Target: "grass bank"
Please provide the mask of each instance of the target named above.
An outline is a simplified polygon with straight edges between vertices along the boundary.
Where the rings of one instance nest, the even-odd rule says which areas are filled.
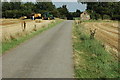
[[[116,78],[120,77],[120,72],[118,62],[118,60],[115,60],[113,56],[105,50],[103,46],[100,42],[95,39],[90,39],[88,34],[86,33],[85,32],[84,26],[83,28],[80,24],[78,25],[74,24],[73,27],[73,47],[74,59],[75,77],[78,78]]]
[[[50,23],[46,28],[45,26],[36,31],[31,32],[33,33],[27,34],[25,35],[16,39],[13,38],[11,41],[6,42],[2,42],[2,55],[5,51],[9,51],[8,50],[15,47],[21,43],[35,36],[36,35],[37,35],[43,32],[44,31],[48,30],[49,29],[62,22],[64,20],[56,20],[56,22],[52,23]]]

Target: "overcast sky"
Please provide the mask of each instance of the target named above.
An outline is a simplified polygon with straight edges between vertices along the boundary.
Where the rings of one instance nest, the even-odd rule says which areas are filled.
[[[76,10],[77,9],[81,11],[85,11],[87,5],[86,4],[82,4],[77,2],[53,2],[53,3],[57,8],[62,6],[63,5],[67,5],[67,9],[71,12],[75,12]]]

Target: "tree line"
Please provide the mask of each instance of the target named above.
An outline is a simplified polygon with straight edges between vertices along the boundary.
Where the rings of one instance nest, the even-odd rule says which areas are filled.
[[[120,20],[120,2],[85,2],[82,4],[87,4],[87,11],[90,15],[92,20],[93,19],[97,20],[100,19],[109,19],[116,20]]]
[[[39,13],[43,14],[44,12],[48,12],[52,14],[54,17],[63,18],[73,19],[73,17],[80,17],[80,14],[83,13],[79,10],[76,10],[76,12],[69,12],[66,5],[62,5],[62,7],[56,8],[54,4],[51,2],[34,2],[36,3],[30,2],[25,2],[27,3],[23,2],[25,3],[21,2],[2,2],[2,17],[5,18],[20,18],[22,16],[29,16],[34,13]],[[87,8],[86,10],[90,15],[91,19],[95,19],[96,20],[101,19],[105,19],[120,20],[120,9],[119,11],[120,7],[120,2],[85,2],[82,4],[87,4]]]
[[[22,3],[24,2],[2,2],[2,17],[9,18],[18,18],[22,16],[28,16],[34,13],[41,13],[41,14],[47,11],[51,11],[49,12],[54,13],[55,16],[57,16],[58,12],[53,4],[50,2],[44,3],[46,2],[38,2],[34,3],[30,2]]]
[[[81,12],[78,10],[75,11],[77,12],[71,13],[69,12],[66,5],[61,6],[63,7],[56,8],[55,5],[54,6],[52,2],[34,2],[36,3],[28,2],[25,3],[21,2],[2,2],[2,17],[5,18],[20,18],[22,16],[29,16],[34,13],[39,13],[43,14],[44,12],[48,12],[52,14],[54,17],[65,18],[79,17]]]

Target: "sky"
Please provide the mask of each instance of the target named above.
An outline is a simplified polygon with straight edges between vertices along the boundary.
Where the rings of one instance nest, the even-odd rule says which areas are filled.
[[[62,6],[63,5],[67,5],[67,10],[68,8],[69,12],[75,12],[76,10],[77,9],[83,12],[84,11],[86,10],[87,5],[86,4],[82,4],[77,2],[53,2],[53,3],[57,8]]]

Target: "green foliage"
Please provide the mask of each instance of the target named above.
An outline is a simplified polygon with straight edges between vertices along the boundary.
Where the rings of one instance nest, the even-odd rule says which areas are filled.
[[[2,2],[2,10],[3,12],[7,10],[19,10],[21,7],[20,8],[21,2]]]
[[[109,15],[103,15],[103,19],[111,19]]]
[[[56,9],[55,9],[51,11],[51,14],[54,14],[54,17],[60,17],[60,14],[58,10]]]
[[[72,20],[73,18],[73,13],[69,12],[66,5],[63,5],[63,6],[56,9],[59,11],[60,15],[59,17],[65,19]]]
[[[31,2],[28,2],[20,5],[20,10],[24,10],[24,11],[28,10],[34,12],[35,10],[33,9],[36,9],[35,4]]]
[[[9,18],[20,18],[22,16],[26,16],[34,12],[35,7],[33,3],[29,2],[28,3],[14,2],[2,2],[2,17]]]
[[[90,39],[89,35],[84,32],[84,27],[82,27],[79,25],[75,25],[74,24],[73,35],[77,37],[78,38],[75,38],[73,42],[74,54],[78,56],[74,58],[76,59],[77,57],[77,63],[75,63],[75,77],[80,78],[119,78],[120,76],[118,65],[118,61],[114,59],[114,58],[110,53],[106,51],[101,43],[102,42],[100,42],[95,39]]]
[[[81,11],[77,9],[76,12],[74,12],[72,13],[73,17],[80,17],[80,15],[82,12]]]
[[[67,16],[69,13],[67,9],[66,5],[62,5],[64,6],[57,8],[57,9],[59,12],[61,16],[59,17],[67,17]]]
[[[112,18],[114,20],[118,20],[116,19],[120,20],[120,15],[113,15]]]
[[[120,9],[120,2],[86,2],[87,6],[87,12],[88,10],[90,14],[92,19],[96,19],[96,20],[100,18],[103,19],[107,19],[120,20],[120,16],[118,16],[120,12],[119,7]],[[100,17],[97,16],[98,14],[99,16]]]
[[[24,11],[20,10],[6,10],[5,12],[1,12],[4,14],[2,16],[6,18],[18,18],[22,16],[31,14],[33,12],[30,10],[22,10]]]
[[[57,15],[60,15],[59,11],[56,9],[55,4],[54,6],[52,2],[39,2],[35,3],[29,2],[25,3],[19,2],[2,2],[2,17],[9,18],[18,18],[22,16],[29,16],[34,13],[39,13],[43,14],[45,12],[49,12],[53,14],[53,16],[58,17],[60,17]]]
[[[43,15],[45,12],[49,12],[50,13],[55,17],[63,18],[67,18],[72,19],[74,14],[76,16],[74,17],[79,17],[81,12],[79,11],[81,10],[76,10],[76,12],[72,13],[69,12],[66,5],[61,6],[63,7],[56,8],[55,5],[54,6],[52,2],[35,2],[37,3],[28,2],[24,3],[20,2],[2,2],[2,17],[7,18],[18,18],[24,16],[28,16],[29,19],[31,15],[35,13],[39,13]]]

